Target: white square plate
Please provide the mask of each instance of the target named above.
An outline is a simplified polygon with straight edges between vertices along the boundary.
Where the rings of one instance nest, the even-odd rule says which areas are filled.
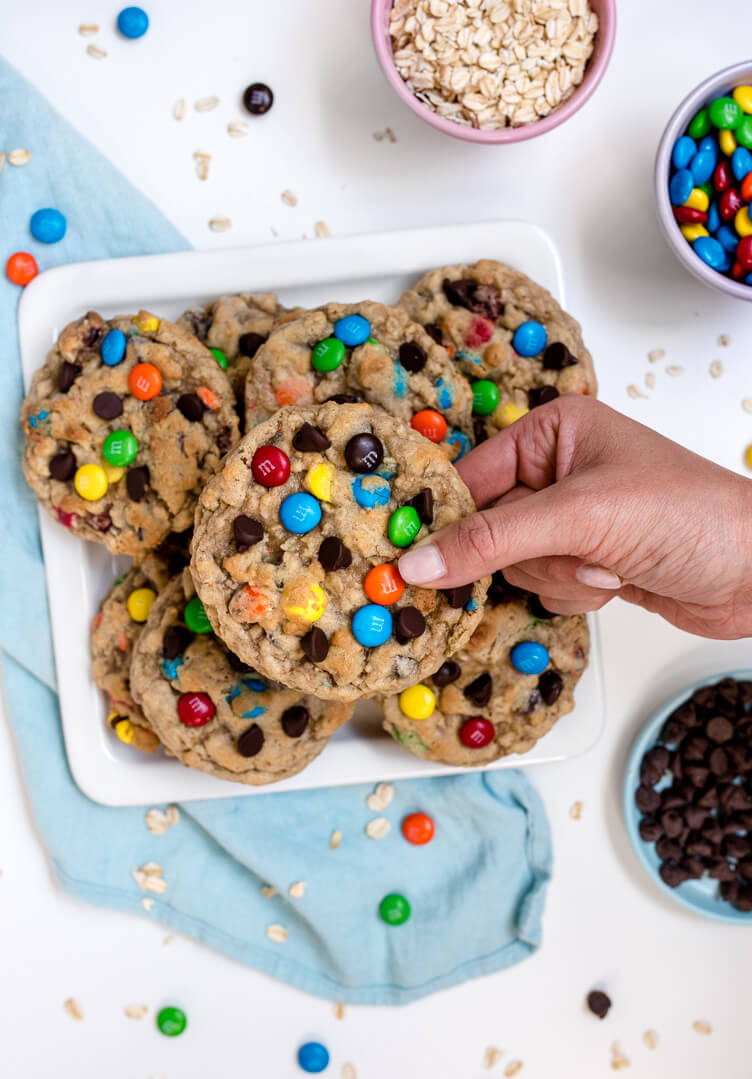
[[[25,386],[66,323],[92,308],[106,317],[147,309],[174,320],[188,307],[225,293],[275,290],[287,305],[313,306],[332,299],[355,301],[368,298],[391,303],[429,267],[494,257],[530,275],[563,301],[563,286],[558,256],[547,234],[527,223],[502,221],[214,251],[118,259],[70,265],[42,273],[25,290],[19,309],[19,329]],[[127,563],[98,545],[80,541],[40,511],[41,529],[65,742],[71,770],[80,789],[95,801],[112,805],[139,805],[438,775],[461,771],[412,757],[381,730],[379,709],[372,703],[359,704],[355,718],[334,737],[324,753],[299,775],[269,787],[254,788],[225,781],[183,767],[161,754],[149,758],[121,744],[105,725],[106,702],[90,677],[89,624],[105,594]],[[489,768],[507,768],[563,760],[583,753],[598,741],[604,718],[604,693],[597,627],[591,618],[591,662],[577,689],[577,710],[565,718],[526,755],[499,760]]]

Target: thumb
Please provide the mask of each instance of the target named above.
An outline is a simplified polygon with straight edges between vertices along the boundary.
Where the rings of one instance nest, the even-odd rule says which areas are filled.
[[[589,509],[585,508],[580,485],[573,476],[538,492],[531,492],[524,497],[503,500],[498,504],[459,520],[441,530],[403,555],[398,562],[399,572],[407,583],[432,587],[452,587],[467,583],[519,562],[548,556],[575,555],[586,557],[587,533],[592,531],[592,499],[588,499]]]

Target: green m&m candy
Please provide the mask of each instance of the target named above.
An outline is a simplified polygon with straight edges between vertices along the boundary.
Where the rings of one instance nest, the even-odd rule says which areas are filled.
[[[709,113],[707,108],[703,108],[694,116],[688,127],[688,134],[694,139],[699,140],[709,133],[711,125]]]
[[[473,406],[472,410],[474,414],[484,416],[489,415],[495,411],[499,401],[499,394],[497,386],[490,380],[483,379],[476,381],[472,384]]]
[[[734,135],[738,144],[747,149],[752,150],[752,115],[745,115],[735,130]]]
[[[731,98],[723,96],[716,99],[711,103],[708,110],[711,123],[717,128],[731,130],[735,129],[741,121],[743,114],[740,105]]]
[[[103,445],[102,454],[105,460],[110,464],[117,467],[124,467],[130,465],[136,458],[139,447],[138,439],[128,430],[119,429],[111,432],[106,438]]]
[[[198,634],[204,634],[212,632],[212,627],[205,610],[204,606],[199,597],[195,596],[190,600],[185,609],[184,614],[184,620],[186,625],[191,632]]]
[[[182,1034],[186,1027],[187,1023],[187,1019],[185,1013],[179,1008],[172,1006],[167,1006],[159,1011],[156,1017],[157,1027],[163,1035],[170,1037],[174,1037]]]
[[[319,342],[313,349],[311,361],[314,369],[323,373],[333,371],[341,365],[345,357],[345,346],[342,341],[334,337],[330,337]]]
[[[210,351],[218,364],[223,370],[227,370],[228,364],[227,358],[222,350],[218,348],[210,348]]]
[[[702,190],[708,197],[712,201],[715,197],[716,193],[712,183],[713,182],[707,181],[703,183],[695,185],[697,189]]]
[[[415,508],[411,506],[403,506],[395,511],[390,518],[388,526],[388,534],[392,543],[399,547],[407,547],[412,543],[420,530],[421,526],[420,518]]]
[[[410,904],[404,896],[398,893],[392,893],[384,897],[379,906],[379,914],[383,921],[390,925],[400,925],[404,923],[409,919],[411,912]]]

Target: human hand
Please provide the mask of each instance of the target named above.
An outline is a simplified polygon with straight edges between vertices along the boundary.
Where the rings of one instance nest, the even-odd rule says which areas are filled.
[[[509,583],[538,594],[547,610],[565,615],[599,609],[615,596],[658,613],[680,628],[702,636],[726,639],[752,636],[752,482],[709,461],[591,399],[568,394],[534,410],[460,460],[457,466],[480,511],[438,532],[399,558],[399,570],[407,582],[434,588],[456,587],[501,568]]]

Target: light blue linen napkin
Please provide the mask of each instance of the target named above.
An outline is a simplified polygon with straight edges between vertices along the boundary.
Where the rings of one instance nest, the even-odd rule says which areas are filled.
[[[22,389],[15,320],[19,288],[0,280],[0,339],[4,343],[0,377],[0,551],[0,640],[5,697],[36,819],[61,884],[84,901],[143,914],[313,994],[344,1002],[399,1004],[517,962],[540,946],[542,916],[552,861],[549,827],[538,795],[520,772],[511,771],[402,782],[385,814],[393,824],[389,836],[376,843],[363,831],[370,817],[363,786],[192,803],[181,807],[180,823],[159,837],[146,830],[143,809],[115,809],[92,803],[76,788],[67,766],[61,731],[36,506],[21,476],[18,414]],[[0,148],[28,148],[33,156],[24,168],[6,166],[0,178],[1,263],[16,250],[31,250],[42,268],[77,260],[186,249],[185,239],[8,64],[0,60]],[[49,248],[33,240],[27,227],[32,211],[55,206],[68,217],[67,236]],[[436,821],[436,838],[426,847],[413,847],[402,838],[398,824],[406,813],[420,809]],[[167,887],[146,913],[132,870],[152,860],[162,865]],[[379,900],[392,891],[406,895],[412,906],[412,917],[401,927],[388,927],[378,917]],[[271,923],[287,929],[285,942],[273,942],[265,933]],[[288,887],[297,880],[307,883],[303,898],[290,899]],[[343,832],[339,849],[329,847],[334,829]],[[275,886],[279,894],[266,899],[261,886]]]

